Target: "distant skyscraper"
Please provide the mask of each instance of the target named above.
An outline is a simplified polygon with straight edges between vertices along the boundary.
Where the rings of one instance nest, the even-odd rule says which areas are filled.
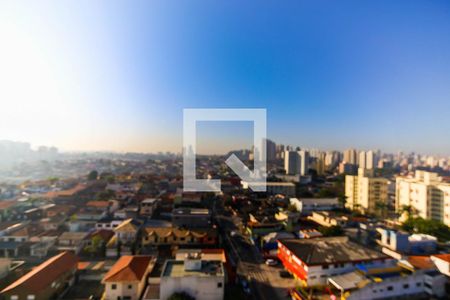
[[[362,151],[359,153],[359,157],[358,162],[359,168],[367,169],[371,170],[376,168],[377,165],[376,156],[374,152],[375,151],[370,150],[368,151]]]
[[[365,151],[361,151],[359,154],[359,157],[358,162],[359,168],[366,169],[366,153]]]
[[[366,168],[369,169],[375,169],[376,165],[376,156],[374,152],[375,151],[370,150],[366,152]]]
[[[314,167],[318,175],[324,175],[326,168],[325,159],[326,161],[326,153],[324,152],[322,152],[318,154],[318,155],[315,159],[314,163]]]
[[[357,164],[357,153],[355,149],[348,149],[344,151],[344,162],[347,163],[355,165]]]
[[[300,151],[285,151],[284,159],[284,163],[286,174],[295,175],[306,175],[308,174],[309,166],[309,155],[308,151],[302,150]]]
[[[302,151],[298,151],[298,152],[300,159],[300,175],[304,176],[308,174],[309,166],[309,152],[304,150],[300,150]]]
[[[276,148],[276,144],[272,141],[268,139],[266,139],[266,160],[270,162],[272,162],[276,160],[277,149]]]
[[[286,174],[293,175],[300,174],[300,157],[297,151],[285,151],[284,158],[284,166],[286,173]]]
[[[279,144],[277,145],[276,146],[276,153],[277,159],[284,159],[284,153],[285,149],[284,145]]]

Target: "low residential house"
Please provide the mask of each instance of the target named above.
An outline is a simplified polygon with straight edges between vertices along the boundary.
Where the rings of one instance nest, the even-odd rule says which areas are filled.
[[[8,221],[6,222],[1,222],[0,225],[0,240],[2,240],[2,237],[6,236],[11,233],[20,229],[24,227],[28,224],[29,224],[29,221],[22,222],[16,221]]]
[[[36,257],[46,257],[48,254],[51,248],[56,244],[57,240],[61,233],[57,230],[49,230],[42,233],[35,237],[36,241],[30,246],[30,255]]]
[[[322,237],[323,235],[322,233],[315,229],[306,229],[302,230],[299,230],[299,234],[298,232],[299,238],[303,238],[307,239],[314,238]]]
[[[322,226],[329,227],[336,226],[340,226],[342,227],[346,225],[349,219],[345,216],[341,216],[330,212],[322,211],[324,212],[312,212],[312,215],[308,217],[308,219]]]
[[[11,216],[11,213],[14,207],[17,203],[17,200],[11,200],[7,201],[5,200],[1,201],[0,199],[0,222],[2,222],[6,220],[7,218]]]
[[[61,234],[57,240],[56,248],[60,251],[71,251],[76,254],[80,253],[81,250],[85,247],[88,242],[87,238],[89,234],[88,232],[65,232]]]
[[[39,219],[42,218],[43,214],[43,211],[40,209],[36,207],[27,210],[23,213],[26,219],[29,220],[34,221]]]
[[[95,224],[96,229],[103,229],[112,230],[119,226],[124,220],[123,218],[109,217],[105,217],[96,222],[96,226]]]
[[[141,221],[134,219],[128,219],[121,222],[117,227],[113,229],[114,235],[110,240],[107,245],[106,253],[107,257],[114,257],[120,255],[128,255],[135,254],[142,225]]]
[[[266,214],[255,216],[253,214],[249,214],[249,220],[247,223],[247,230],[253,237],[262,236],[274,232],[281,231],[285,227],[285,223],[276,219],[274,215]]]
[[[439,271],[443,274],[449,277],[450,277],[450,254],[437,254],[431,256],[431,259],[434,263]]]
[[[305,239],[289,239],[279,240],[278,245],[278,257],[282,262],[285,268],[299,280],[303,284],[309,286],[326,285],[328,277],[334,276],[354,271],[357,265],[361,264],[365,266],[383,267],[387,264],[392,264],[393,259],[384,254],[374,250],[366,248],[353,242],[349,241],[348,237],[321,237],[323,238]]]
[[[133,218],[137,218],[139,214],[139,208],[136,206],[128,206],[124,208],[116,211],[115,211],[113,215],[115,218],[128,219]]]
[[[148,199],[144,199],[140,204],[140,214],[144,216],[152,216],[154,212],[158,206],[160,200],[156,198],[146,198]]]
[[[125,245],[130,244],[136,241],[142,225],[142,222],[138,220],[130,218],[121,222],[114,230],[115,234],[120,242]]]
[[[29,226],[29,221],[20,223],[16,222],[5,222],[0,225],[0,257],[16,257],[22,255],[29,255]]]
[[[182,260],[167,260],[162,270],[160,282],[160,300],[167,300],[175,293],[186,293],[197,300],[223,300],[224,296],[225,282],[225,275],[223,263],[218,260],[203,260],[197,254],[193,254]]]
[[[55,205],[46,209],[45,210],[45,217],[50,218],[52,218],[56,216],[63,216],[67,217],[72,215],[75,212],[76,208],[76,207],[72,205],[68,205],[58,204],[59,205]]]
[[[298,211],[303,215],[311,215],[315,211],[331,211],[340,207],[338,198],[303,198],[299,199],[295,198],[290,198],[290,204],[295,205]]]
[[[415,257],[410,261],[401,262],[397,265],[393,265],[383,268],[357,267],[355,271],[340,275],[329,277],[328,281],[331,293],[343,299],[351,300],[368,299],[389,299],[398,297],[403,298],[408,297],[424,299],[441,298],[446,295],[445,287],[446,277],[435,270],[433,264],[428,257]]]
[[[107,215],[107,211],[100,210],[94,209],[89,209],[86,207],[82,207],[84,208],[79,209],[76,214],[76,217],[78,221],[91,221],[94,223]]]
[[[40,226],[41,226],[45,229],[43,230],[56,230],[62,227],[65,223],[67,219],[68,218],[64,215],[57,215],[50,217],[41,219],[39,222]]]
[[[0,297],[6,300],[42,300],[55,299],[74,283],[74,277],[77,267],[77,258],[73,253],[67,252],[62,252],[46,261],[33,269],[29,272],[5,288],[0,293]]]
[[[437,245],[437,238],[433,236],[424,234],[411,234],[404,232],[397,231],[381,228],[377,228],[377,232],[380,233],[380,239],[376,241],[383,248],[383,252],[391,255],[391,251],[400,254],[405,254],[420,255],[436,253]]]
[[[102,282],[105,286],[104,300],[115,300],[119,299],[124,300],[136,300],[140,299],[146,287],[148,274],[152,271],[156,260],[154,257],[148,256],[142,256],[138,255],[134,256],[130,256],[126,255],[119,258],[119,259],[104,277]]]
[[[155,227],[145,227],[143,232],[142,243],[143,246],[177,245],[215,245],[217,241],[217,233],[216,229],[212,228],[206,229],[185,229],[177,228]]]
[[[177,208],[172,211],[172,222],[175,227],[192,228],[206,228],[212,225],[211,213],[209,209],[201,208]]]
[[[174,255],[176,260],[182,261],[194,256],[198,257],[200,260],[207,261],[221,261],[223,264],[226,271],[225,274],[225,280],[228,281],[233,282],[235,278],[235,271],[231,263],[227,260],[227,256],[224,249],[214,248],[193,249],[186,248],[188,249],[176,249]]]
[[[255,187],[261,186],[264,184],[266,187],[267,194],[272,195],[282,194],[288,197],[294,197],[296,192],[296,186],[294,183],[290,182],[263,182],[265,183],[254,182],[250,183],[245,181],[241,181],[242,189],[247,190],[253,186],[257,186]]]
[[[112,200],[102,201],[96,200],[98,201],[88,201],[85,206],[86,206],[87,210],[92,211],[101,212],[105,214],[113,213],[115,211],[119,208],[119,202],[116,200]]]
[[[7,233],[6,233],[0,238],[4,241],[25,242],[32,240],[32,238],[39,235],[45,231],[42,227],[37,224],[26,224],[25,226],[17,228],[18,229],[11,230]]]

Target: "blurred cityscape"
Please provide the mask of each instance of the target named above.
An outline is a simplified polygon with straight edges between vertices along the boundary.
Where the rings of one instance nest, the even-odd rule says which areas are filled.
[[[32,151],[29,144],[6,141],[0,142],[2,162],[0,187],[0,295],[5,299],[326,299],[342,297],[346,299],[367,299],[412,297],[416,299],[446,298],[449,292],[450,236],[450,158],[410,153],[389,154],[374,150],[326,151],[281,145],[266,139],[267,168],[267,193],[253,192],[224,162],[229,155],[235,154],[248,165],[252,164],[252,150],[234,150],[226,155],[201,155],[197,157],[197,178],[221,179],[223,191],[215,193],[183,192],[182,179],[182,158],[180,154],[99,153],[61,153],[54,147],[41,147]]]

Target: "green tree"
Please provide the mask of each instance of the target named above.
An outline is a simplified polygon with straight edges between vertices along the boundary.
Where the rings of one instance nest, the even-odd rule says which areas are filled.
[[[386,203],[381,201],[377,201],[375,204],[375,209],[378,215],[384,218],[386,216],[387,210],[387,205]]]
[[[403,205],[400,210],[400,212],[401,214],[406,213],[407,215],[407,219],[410,219],[413,215],[415,212],[414,213],[414,208],[410,205]]]
[[[402,224],[402,229],[411,233],[417,232],[418,233],[428,234],[437,237],[439,241],[445,242],[450,240],[450,228],[444,224],[436,220],[424,219],[420,217],[416,218],[410,218]]]
[[[99,171],[93,170],[88,174],[87,178],[90,182],[91,181],[97,180],[98,176],[98,172]]]
[[[92,255],[99,254],[97,253],[101,252],[102,246],[104,243],[103,239],[100,236],[96,235],[91,240],[91,244],[87,246],[86,246],[84,250],[88,253]]]

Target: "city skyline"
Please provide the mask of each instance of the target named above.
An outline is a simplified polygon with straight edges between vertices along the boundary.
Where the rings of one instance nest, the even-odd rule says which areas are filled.
[[[155,152],[162,151],[180,152],[182,143],[182,109],[187,108],[266,108],[268,117],[268,137],[281,144],[323,149],[377,149],[394,153],[398,151],[445,155],[450,154],[450,141],[445,137],[450,128],[447,116],[449,110],[450,52],[450,3],[442,1],[381,1],[366,3],[347,1],[320,6],[313,3],[288,3],[282,7],[271,2],[263,4],[230,2],[213,5],[200,1],[189,5],[178,3],[141,3],[131,7],[112,2],[107,6],[98,3],[4,2],[0,5],[0,36],[5,43],[0,52],[0,79],[3,84],[0,94],[4,114],[0,120],[0,139],[27,141],[35,145],[52,145],[64,150]],[[226,142],[234,146],[233,141],[247,139],[240,131],[232,130]],[[205,140],[213,137],[207,133]]]

